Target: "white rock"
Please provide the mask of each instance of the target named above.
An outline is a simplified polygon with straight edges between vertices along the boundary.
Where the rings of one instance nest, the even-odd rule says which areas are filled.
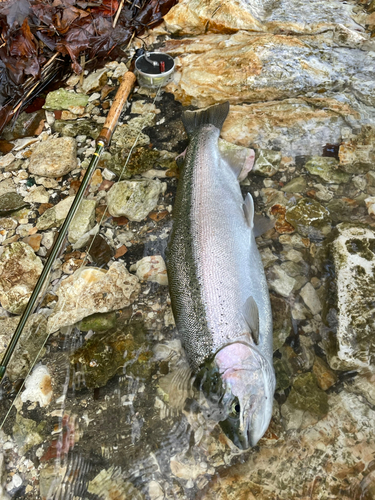
[[[271,288],[279,294],[284,297],[288,297],[292,291],[296,283],[295,279],[287,275],[287,274],[283,269],[278,266],[274,266],[272,269],[273,273],[277,276],[277,279],[271,280],[269,282]]]
[[[306,305],[311,311],[314,315],[319,313],[322,309],[322,305],[317,293],[315,289],[312,284],[309,282],[301,289],[300,294],[304,301]]]
[[[116,174],[108,169],[106,167],[102,172],[102,177],[105,179],[110,181],[116,178]]]
[[[51,402],[53,393],[51,382],[51,377],[47,366],[43,365],[38,365],[40,366],[35,367],[30,376],[26,379],[25,386],[25,390],[21,394],[21,400],[24,402],[28,401],[33,402],[37,402],[41,407],[45,407]]]
[[[51,248],[54,241],[54,238],[55,232],[51,231],[43,234],[42,238],[41,243],[46,249],[50,249]]]
[[[274,255],[270,248],[268,247],[266,248],[261,250],[260,253],[262,261],[264,268],[266,268],[273,264],[274,262],[278,260],[278,257]]]
[[[68,173],[77,167],[77,160],[76,156],[77,152],[77,148],[75,139],[70,137],[61,137],[59,138],[51,138],[38,144],[34,150],[30,158],[29,171],[33,174],[46,177],[58,178]]]
[[[140,181],[121,181],[112,186],[107,195],[108,209],[109,213],[114,217],[125,216],[132,221],[141,221],[157,206],[159,195],[166,190],[166,184],[162,183],[158,180],[142,180]]]
[[[147,281],[156,282],[162,285],[168,285],[168,280],[166,266],[163,258],[159,255],[145,257],[139,261],[132,267],[136,272],[138,278],[142,281]]]
[[[100,95],[101,97],[100,93],[94,93],[89,97],[88,102],[89,102],[100,99]]]
[[[137,100],[132,103],[131,109],[131,113],[134,114],[142,114],[146,112],[149,112],[157,114],[160,113],[160,110],[156,108],[155,104],[151,103],[147,103],[143,100]]]
[[[121,63],[118,64],[114,71],[112,76],[117,79],[121,78],[127,71],[128,73],[128,69],[125,64],[121,62]]]
[[[74,199],[74,196],[69,196],[61,201],[56,205],[45,211],[42,215],[38,220],[36,226],[39,230],[43,230],[48,229],[52,227],[59,227],[64,221],[69,211]]]
[[[59,298],[53,313],[48,320],[48,328],[49,332],[53,332],[62,326],[72,325],[85,317],[97,312],[107,312],[119,309],[123,307],[127,307],[134,302],[140,291],[140,287],[137,276],[129,274],[124,264],[115,261],[110,267],[108,271],[92,267],[87,268],[85,267],[79,269],[72,275],[62,281],[56,292]]]
[[[107,81],[107,68],[103,68],[95,71],[90,74],[85,78],[83,82],[82,89],[86,94],[99,90],[104,86]]]
[[[344,223],[338,226],[339,234],[333,244],[333,252],[336,280],[336,303],[326,311],[328,320],[333,315],[337,317],[336,338],[337,352],[326,352],[331,368],[338,370],[355,369],[367,369],[373,367],[373,354],[375,345],[374,330],[375,321],[374,316],[374,295],[375,263],[375,232],[369,228],[359,227],[347,227]]]
[[[148,486],[148,491],[150,499],[151,500],[164,500],[165,496],[163,490],[161,486],[158,482],[154,481],[151,481]]]
[[[369,197],[365,199],[365,203],[369,214],[373,216],[375,216],[375,196],[371,197]]]
[[[44,186],[33,186],[23,200],[29,203],[48,203],[49,199],[49,195],[46,190]]]
[[[303,259],[302,253],[294,249],[290,249],[285,255],[287,260],[289,260],[293,262],[301,262]]]
[[[75,243],[87,232],[94,226],[95,220],[95,215],[96,201],[94,200],[83,199],[75,215],[74,216],[69,228],[68,238],[70,242]]]
[[[14,161],[15,157],[11,152],[4,156],[0,157],[0,169],[9,165]]]
[[[43,269],[43,265],[40,259],[34,252],[30,246],[22,242],[15,242],[6,247],[0,258],[0,299],[2,307],[13,314],[21,314],[26,306],[30,296]]]

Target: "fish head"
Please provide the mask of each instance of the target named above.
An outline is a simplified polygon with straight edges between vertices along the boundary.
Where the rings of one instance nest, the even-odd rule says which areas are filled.
[[[215,367],[208,375],[206,382],[201,386],[208,401],[217,405],[216,417],[224,433],[238,448],[244,450],[256,445],[268,428],[272,416],[273,396],[275,385],[275,378],[273,368],[257,348],[240,343],[233,343],[220,350],[215,356],[213,366]]]

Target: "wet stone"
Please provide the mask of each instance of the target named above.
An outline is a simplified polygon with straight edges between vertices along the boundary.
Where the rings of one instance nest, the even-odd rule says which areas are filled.
[[[293,417],[293,411],[306,413],[305,415],[301,416],[305,422],[301,422],[302,427],[314,424],[328,413],[329,408],[328,403],[328,397],[326,393],[319,388],[315,375],[311,373],[308,373],[297,376],[294,382],[286,403],[281,408],[281,412],[286,420],[286,425],[288,429],[293,428],[291,425],[291,421]],[[309,418],[311,415],[311,421]]]
[[[289,297],[296,283],[295,279],[287,275],[287,273],[279,266],[272,266],[267,273],[268,281],[270,288],[280,295],[284,297]]]
[[[159,255],[145,257],[136,263],[131,269],[135,271],[138,278],[142,281],[149,281],[158,283],[161,285],[167,286],[168,284],[167,269],[163,258]]]
[[[88,96],[69,91],[63,88],[48,93],[45,104],[44,104],[43,108],[49,110],[71,110],[77,107],[87,106],[86,105],[88,102]]]
[[[35,251],[33,252],[38,252],[38,250],[39,250],[42,237],[42,235],[40,234],[35,234],[33,235],[32,235],[25,237],[22,241],[30,246]]]
[[[135,488],[133,484],[123,479],[120,470],[113,466],[108,469],[103,469],[94,479],[89,482],[87,490],[92,495],[100,496],[102,500],[110,500],[114,499],[119,500],[125,500],[129,499],[136,500],[144,500],[144,495]]]
[[[339,162],[335,158],[325,157],[320,157],[316,156],[311,158],[307,163],[306,161],[305,167],[312,175],[316,175],[325,181],[329,183],[335,183],[339,184],[348,182],[350,178],[350,174],[343,172],[338,168]]]
[[[311,311],[313,315],[318,314],[322,309],[322,305],[318,295],[315,289],[309,281],[302,289],[300,293],[300,294],[304,301],[306,305]]]
[[[62,225],[65,219],[74,200],[74,196],[69,196],[63,200],[56,205],[51,208],[47,209],[41,216],[38,220],[36,226],[38,230],[45,230],[54,227],[58,227]]]
[[[33,314],[27,322],[14,354],[11,359],[6,372],[7,375],[11,381],[26,377],[27,373],[34,362],[45,340],[47,321],[41,314]],[[19,317],[7,317],[0,319],[0,356],[3,356],[6,348],[9,344],[19,322]],[[43,348],[41,352],[43,354]]]
[[[68,238],[71,243],[76,243],[79,239],[81,237],[93,227],[95,222],[95,215],[96,201],[94,200],[83,199],[80,204],[78,209],[74,216],[69,228]]]
[[[116,325],[116,312],[112,312],[108,313],[101,314],[99,313],[91,315],[85,318],[81,321],[80,326],[81,331],[87,331],[92,330],[95,332],[99,332],[106,331],[115,327]]]
[[[56,292],[59,298],[58,302],[52,314],[48,320],[48,329],[52,333],[62,326],[71,325],[92,314],[97,312],[104,313],[116,310],[130,305],[136,298],[140,291],[140,286],[138,282],[138,278],[130,274],[123,264],[116,262],[110,266],[108,271],[95,268],[81,268],[62,282]]]
[[[311,237],[319,238],[326,234],[330,231],[330,212],[318,202],[312,199],[302,198],[294,207],[290,208],[286,211],[286,219],[301,235]]]
[[[107,73],[108,70],[106,68],[102,68],[91,73],[85,78],[82,85],[82,89],[86,94],[94,92],[99,91],[104,87],[108,80]],[[86,98],[86,105],[88,101],[88,97],[81,94],[79,94]]]
[[[108,245],[107,241],[100,235],[95,236],[90,238],[86,246],[88,252],[94,263],[98,266],[102,266],[106,264],[110,261],[113,256],[113,252],[112,248]]]
[[[42,407],[48,406],[52,399],[53,393],[51,380],[51,376],[47,366],[43,365],[37,365],[33,370],[30,376],[26,380],[25,385],[25,389],[21,395],[21,400],[24,402],[28,401],[33,402],[37,402]]]
[[[76,121],[65,121],[55,120],[53,127],[54,131],[59,132],[63,136],[68,137],[87,136],[95,139],[98,137],[102,127],[95,122],[91,120],[85,119],[80,119]]]
[[[77,367],[84,376],[85,383],[87,388],[103,387],[114,376],[118,373],[122,374],[127,373],[142,377],[149,377],[154,369],[150,360],[153,356],[153,352],[148,347],[146,343],[145,331],[142,322],[133,322],[113,332],[102,333],[98,333],[85,342],[85,344],[71,355],[70,360],[72,366],[77,365]]]
[[[62,137],[60,138],[51,138],[40,143],[34,150],[30,158],[29,171],[33,174],[46,177],[57,178],[62,176],[77,168],[77,160],[76,156],[77,152],[77,148],[75,139],[68,137]]]
[[[375,160],[375,149],[374,145],[375,137],[375,126],[363,126],[360,133],[356,136],[351,137],[340,145],[339,154],[340,164],[340,168],[349,173],[365,173],[373,168]]]
[[[141,221],[156,207],[160,194],[165,191],[165,185],[158,180],[143,180],[141,181],[121,181],[114,185],[109,191],[107,196],[108,206],[108,210],[111,215],[116,217],[125,216],[132,221]]]
[[[316,377],[317,382],[320,388],[325,391],[331,387],[337,382],[338,378],[336,374],[332,371],[324,360],[316,355],[312,371]]]
[[[26,306],[29,298],[42,271],[43,267],[42,263],[40,259],[29,245],[19,242],[15,242],[4,249],[0,259],[0,301],[3,308],[14,314],[21,314]]]
[[[366,369],[372,365],[375,350],[373,302],[375,282],[375,232],[369,228],[358,227],[348,224],[339,224],[338,233],[331,247],[336,279],[334,283],[335,293],[327,297],[327,306],[324,311],[323,319],[333,333],[335,341],[327,351],[327,356],[330,367],[336,370],[355,369]],[[338,318],[333,322],[330,318]]]
[[[44,430],[46,426],[45,422],[38,423],[31,419],[24,418],[17,412],[16,418],[16,422],[13,428],[13,437],[16,444],[19,448],[19,453],[24,454],[31,448],[43,442],[44,438]]]
[[[304,193],[307,187],[307,183],[305,178],[303,177],[296,177],[293,179],[280,189],[285,192],[292,193]]]
[[[28,203],[24,201],[23,197],[15,192],[11,192],[11,193],[2,194],[0,197],[0,213],[9,212],[17,210],[27,205],[28,205]]]
[[[283,299],[272,294],[270,296],[273,321],[273,350],[275,351],[279,349],[284,343],[287,337],[291,334],[292,330],[292,318],[291,314],[290,307],[287,302]]]
[[[11,164],[14,160],[15,158],[14,154],[9,152],[9,153],[1,157],[0,158],[0,168],[2,168],[6,167]],[[13,146],[12,143],[11,145]]]
[[[271,177],[277,173],[279,169],[282,156],[280,152],[276,151],[268,150],[260,150],[256,158],[254,166],[252,170],[254,174],[266,177]]]

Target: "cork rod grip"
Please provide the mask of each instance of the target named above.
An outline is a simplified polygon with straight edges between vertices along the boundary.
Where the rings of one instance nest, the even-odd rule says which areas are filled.
[[[136,77],[132,71],[128,71],[123,78],[112,105],[107,116],[105,123],[98,138],[97,137],[97,142],[102,141],[106,147],[109,143],[112,135],[124,105],[136,81]]]

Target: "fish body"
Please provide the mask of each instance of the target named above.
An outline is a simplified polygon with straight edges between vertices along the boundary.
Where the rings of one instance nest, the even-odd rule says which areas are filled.
[[[220,408],[219,420],[224,431],[239,448],[246,448],[256,444],[267,428],[271,417],[275,379],[272,364],[272,317],[268,290],[261,258],[256,244],[253,219],[254,211],[251,195],[243,199],[238,180],[239,169],[222,157],[218,147],[219,132],[229,110],[228,102],[195,112],[185,112],[183,121],[190,137],[190,143],[186,153],[185,163],[180,176],[173,213],[174,221],[168,251],[168,272],[173,312],[178,330],[191,367],[197,378],[206,397]]]

